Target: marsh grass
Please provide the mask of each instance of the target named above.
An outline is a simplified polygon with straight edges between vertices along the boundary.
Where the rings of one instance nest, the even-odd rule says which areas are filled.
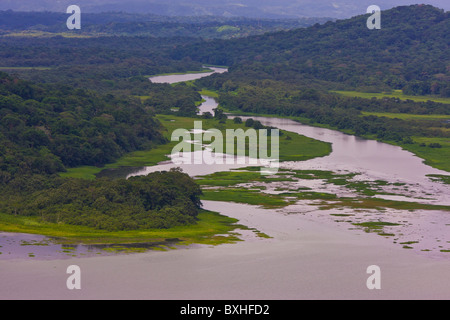
[[[197,223],[193,225],[179,226],[167,229],[156,229],[125,231],[118,231],[112,232],[81,226],[51,223],[40,221],[38,217],[29,217],[15,216],[4,214],[0,214],[0,230],[6,232],[38,234],[53,238],[58,242],[67,245],[64,250],[70,250],[72,244],[114,244],[145,243],[149,242],[162,243],[166,243],[168,239],[178,239],[180,245],[195,244],[202,244],[215,245],[225,243],[234,243],[240,240],[237,232],[235,232],[237,229],[248,230],[246,226],[237,223],[237,219],[230,218],[211,211],[202,210],[199,214]]]
[[[385,92],[383,93],[368,93],[353,91],[332,91],[332,92],[346,96],[351,97],[356,97],[368,99],[375,98],[379,99],[386,98],[396,98],[402,100],[410,100],[418,102],[424,102],[431,101],[441,103],[450,104],[450,98],[447,98],[436,96],[405,95],[401,90],[394,90],[390,93]]]
[[[72,177],[90,179],[95,179],[96,175],[103,170],[125,167],[137,167],[154,166],[161,162],[171,160],[168,156],[179,142],[175,141],[171,141],[173,131],[180,128],[188,130],[194,129],[194,121],[202,121],[202,128],[205,130],[212,128],[220,129],[225,140],[227,129],[243,129],[244,131],[248,128],[243,124],[235,124],[231,119],[222,124],[214,119],[204,119],[198,118],[180,117],[169,115],[158,115],[157,118],[162,123],[165,128],[163,133],[166,139],[171,142],[161,145],[156,146],[149,150],[136,151],[126,154],[113,163],[108,164],[102,167],[88,166],[67,169],[67,172],[61,173],[60,176],[65,177]],[[291,140],[280,138],[279,154],[280,161],[295,161],[308,160],[313,158],[326,156],[331,153],[331,144],[305,137],[305,136],[290,133]],[[233,148],[233,154],[237,154],[240,150]],[[246,155],[248,155],[248,141],[246,144]],[[226,140],[224,142],[224,151],[226,154]],[[207,145],[210,141],[204,141]],[[270,147],[270,139],[268,144]]]

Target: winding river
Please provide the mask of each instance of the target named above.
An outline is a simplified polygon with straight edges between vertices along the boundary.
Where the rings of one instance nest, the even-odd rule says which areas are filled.
[[[242,235],[245,241],[230,245],[174,250],[167,252],[151,252],[128,255],[101,256],[84,259],[79,256],[67,256],[64,260],[56,256],[46,260],[18,258],[8,259],[6,254],[0,255],[0,298],[12,298],[123,299],[416,299],[450,299],[450,253],[445,252],[450,248],[450,215],[448,211],[417,210],[413,212],[394,210],[357,212],[347,208],[339,214],[360,214],[389,221],[403,221],[405,226],[395,240],[353,228],[330,215],[330,210],[319,210],[307,204],[300,203],[283,209],[271,210],[241,204],[203,200],[204,208],[237,218],[243,224],[261,231],[273,237],[268,239]],[[425,165],[421,159],[398,147],[341,133],[336,131],[304,125],[289,119],[253,117],[265,124],[323,141],[332,143],[333,152],[328,156],[300,162],[283,162],[282,168],[300,170],[312,169],[359,173],[358,178],[365,180],[384,180],[408,185],[407,192],[397,195],[381,195],[387,199],[401,200],[444,205],[450,205],[450,186],[428,179],[427,174],[449,174]],[[65,289],[65,268],[70,264],[76,264],[86,271],[85,286],[78,293]],[[382,290],[370,290],[366,287],[367,267],[374,264],[381,267],[383,278]],[[231,169],[237,166],[181,165],[183,170],[193,176]],[[153,82],[176,82],[197,79],[209,73],[152,77]],[[139,175],[180,166],[167,162],[156,166],[136,169],[131,173],[123,172],[125,176]],[[199,107],[201,112],[210,111],[217,106],[215,100],[205,96],[206,103]],[[399,245],[402,241],[419,242],[418,246],[409,251]],[[314,190],[327,190],[327,185],[308,185]],[[52,288],[42,293],[41,287]],[[213,72],[227,72],[224,68]]]

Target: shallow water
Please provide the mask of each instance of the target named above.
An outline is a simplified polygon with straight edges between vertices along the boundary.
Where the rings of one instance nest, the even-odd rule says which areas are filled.
[[[259,238],[242,234],[243,242],[215,247],[199,246],[195,248],[127,255],[107,256],[114,254],[99,248],[77,247],[79,254],[55,244],[45,246],[49,239],[35,235],[0,234],[0,253],[0,298],[13,299],[267,299],[450,299],[450,253],[440,252],[449,247],[450,213],[445,211],[365,210],[337,209],[333,210],[318,210],[313,201],[304,200],[282,209],[270,210],[242,204],[203,200],[204,208],[238,219],[239,223],[267,234],[273,238]],[[449,174],[424,165],[420,159],[400,148],[343,134],[335,131],[305,126],[291,120],[257,117],[263,123],[333,144],[333,152],[328,156],[307,161],[282,163],[282,167],[295,170],[312,169],[360,173],[355,178],[363,181],[381,179],[391,182],[403,182],[408,189],[396,195],[377,195],[398,200],[420,200],[427,203],[449,204],[449,186],[429,180],[425,175],[432,173]],[[349,218],[355,221],[380,220],[402,224],[386,228],[385,232],[396,232],[396,237],[384,237],[366,232],[348,222]],[[294,187],[307,187],[315,191],[346,195],[347,189],[317,180],[303,180],[295,183]],[[76,291],[66,289],[66,269],[69,264],[79,265],[83,271],[82,290]],[[175,164],[168,162],[154,167],[121,169],[101,173],[122,177],[172,168]],[[366,286],[367,277],[366,268],[374,263],[382,269],[382,290],[368,290]],[[232,166],[185,165],[182,169],[195,176],[236,168]],[[215,106],[212,100],[207,100],[208,111]],[[7,251],[18,259],[5,259]],[[275,184],[265,192],[274,192]],[[281,186],[286,189],[291,186],[283,182]],[[412,249],[401,249],[405,245]]]
[[[0,232],[0,260],[13,260],[20,259],[41,260],[70,259],[75,257],[79,258],[83,257],[106,256],[126,253],[141,252],[158,249],[165,249],[169,247],[175,247],[180,240],[174,239],[168,239],[162,242],[158,242],[117,244],[94,244],[90,245],[82,244],[65,244],[57,239],[40,235],[17,233]]]
[[[214,70],[212,72],[202,73],[183,74],[181,75],[167,75],[151,77],[150,76],[149,80],[154,83],[167,83],[171,84],[181,82],[199,79],[213,74],[216,73],[222,73],[227,72],[228,69],[224,68],[212,67],[207,67],[212,70]]]
[[[430,179],[427,174],[439,174],[448,175],[447,172],[436,169],[424,164],[422,159],[399,147],[346,134],[333,130],[309,126],[289,119],[261,117],[251,117],[263,124],[299,134],[332,144],[332,151],[330,155],[305,161],[283,162],[279,166],[284,169],[301,170],[329,170],[339,173],[357,173],[354,181],[374,181],[381,180],[390,183],[382,189],[388,194],[378,194],[374,197],[389,200],[406,201],[438,205],[450,205],[450,186]],[[387,209],[381,213],[377,210],[349,210],[328,212],[309,205],[300,204],[285,208],[279,212],[296,213],[317,221],[334,223],[347,220],[347,228],[353,228],[352,223],[364,221],[381,221],[400,222],[401,226],[394,228],[384,228],[387,235],[390,230],[396,234],[388,240],[422,255],[450,259],[450,253],[446,252],[450,247],[450,215],[449,211],[411,211]],[[178,164],[168,161],[156,166],[141,168],[134,168],[134,172],[123,171],[124,178],[179,167],[191,176],[198,176],[245,167],[245,165],[208,165]],[[319,180],[303,180],[290,187],[308,187],[311,191],[332,193],[342,196],[354,196],[347,188],[325,183]],[[218,106],[214,99],[210,99],[199,107],[200,112],[209,111]],[[337,219],[333,214],[351,215],[352,219]],[[290,186],[289,181],[273,185],[285,188]],[[240,116],[244,120],[250,117]],[[265,192],[272,192],[269,187]],[[401,187],[394,186],[401,183]]]
[[[252,117],[266,125],[301,134],[311,138],[331,143],[333,151],[329,156],[298,162],[282,162],[281,168],[296,170],[328,170],[347,173],[359,173],[355,178],[368,181],[383,180],[393,183],[401,183],[407,186],[401,191],[395,191],[395,195],[376,195],[381,198],[444,205],[450,205],[450,186],[428,179],[427,174],[449,174],[425,165],[422,160],[411,153],[398,147],[375,141],[363,139],[332,130],[308,126],[289,119],[258,117]],[[365,220],[402,221],[402,228],[397,228],[396,238],[387,240],[398,243],[407,242],[414,242],[414,252],[436,257],[450,258],[450,253],[440,253],[441,250],[447,250],[450,242],[450,215],[448,211],[418,211],[414,213],[397,210],[387,210],[381,213],[376,210],[362,212],[345,210],[345,214],[355,215],[357,220],[363,216]],[[237,163],[220,165],[176,164],[171,161],[167,161],[156,166],[137,168],[121,168],[103,171],[98,175],[116,178],[145,175],[151,172],[169,170],[175,167],[180,167],[191,176],[199,176],[243,167],[247,165]],[[304,203],[288,207],[278,212],[291,214],[295,213],[316,221],[336,223],[336,219],[327,212],[309,205]],[[300,185],[315,191],[335,193],[342,196],[348,194],[348,189],[314,180],[303,180]],[[153,81],[173,83],[210,75],[204,73],[200,74],[176,75],[159,77]],[[63,255],[70,256],[70,252],[65,252],[59,247],[48,246],[32,252],[34,256],[40,255],[45,256],[48,251],[63,251]],[[206,101],[200,107],[199,113],[213,110],[217,105],[214,99],[204,97]],[[26,258],[30,254],[24,247],[16,252]],[[80,254],[89,255],[91,249],[80,247]],[[225,72],[227,69],[216,69],[216,72]],[[289,187],[287,182],[282,187]],[[231,157],[224,155],[217,155],[221,157]],[[331,212],[341,214],[342,211]],[[0,251],[7,252],[4,247]],[[347,229],[352,226],[347,224]]]

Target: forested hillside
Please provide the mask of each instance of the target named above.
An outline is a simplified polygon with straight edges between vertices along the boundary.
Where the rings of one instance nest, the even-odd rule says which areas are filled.
[[[450,152],[449,134],[450,121],[441,115],[450,115],[450,104],[432,101],[439,97],[445,98],[450,96],[449,40],[450,20],[449,13],[430,6],[417,5],[397,8],[382,12],[382,30],[369,30],[366,26],[367,15],[297,30],[264,35],[241,40],[217,41],[193,45],[179,46],[172,54],[173,58],[188,57],[195,60],[231,65],[229,72],[199,80],[197,84],[218,92],[220,104],[224,108],[237,112],[264,113],[298,117],[304,122],[315,125],[326,126],[361,136],[397,144],[420,155],[432,164],[448,170],[448,156]],[[363,92],[369,97],[371,93],[399,90],[411,95],[419,95],[424,102],[395,98],[372,99],[344,96],[334,92],[336,90],[353,90]],[[396,117],[394,114],[437,115],[442,117]]]
[[[366,26],[368,15],[362,15],[349,19],[336,21],[301,29],[227,41],[217,41],[193,45],[179,46],[172,53],[172,57],[179,59],[189,57],[193,60],[214,64],[232,66],[229,76],[238,79],[269,79],[298,84],[319,83],[333,89],[370,89],[378,92],[385,89],[402,89],[414,94],[435,94],[450,97],[449,40],[448,33],[450,29],[450,13],[430,6],[416,5],[396,8],[382,12],[382,26],[380,30],[369,30]]]
[[[67,86],[41,86],[11,77],[4,73],[0,73],[0,132],[1,142],[0,164],[3,176],[30,173],[45,173],[50,174],[64,170],[64,167],[72,167],[82,165],[103,165],[116,159],[124,153],[147,148],[164,142],[160,132],[160,124],[154,119],[152,114],[133,99],[118,98],[111,96],[101,96],[83,89],[74,89]]]
[[[62,223],[112,231],[170,227],[195,223],[200,207],[200,188],[188,175],[177,171],[163,172],[126,180],[99,179],[94,181],[58,177],[57,173],[71,167],[89,165],[100,166],[115,161],[123,154],[138,150],[148,150],[166,142],[161,133],[163,127],[154,117],[154,109],[143,105],[139,99],[124,96],[102,95],[90,90],[78,89],[62,84],[43,85],[22,80],[4,73],[0,73],[0,212],[17,216],[38,216],[41,222]],[[182,91],[178,90],[177,102],[183,99]],[[169,96],[160,105],[173,102]]]
[[[17,12],[9,10],[0,12],[0,35],[7,35],[16,37],[29,36],[44,36],[48,37],[58,35],[69,37],[128,36],[146,36],[154,38],[163,37],[175,37],[212,39],[219,38],[223,39],[247,37],[247,36],[283,30],[287,30],[310,26],[316,23],[323,23],[333,19],[324,17],[310,18],[304,17],[293,19],[252,19],[239,17],[199,16],[184,17],[180,16],[175,17],[161,16],[153,14],[143,14],[120,12],[85,13],[83,9],[81,30],[68,31],[66,24],[69,15],[63,10],[56,12]]]

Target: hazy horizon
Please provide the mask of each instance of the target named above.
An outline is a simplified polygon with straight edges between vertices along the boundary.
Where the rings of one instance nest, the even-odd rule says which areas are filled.
[[[0,0],[0,10],[29,11],[43,11],[64,12],[69,5],[78,5],[82,8],[83,12],[92,13],[119,11],[133,13],[150,13],[158,15],[175,16],[192,16],[209,15],[235,17],[240,16],[254,18],[283,18],[316,17],[349,18],[356,15],[363,14],[369,5],[378,5],[383,11],[397,6],[419,4],[428,4],[446,10],[450,10],[450,1],[444,0],[413,1],[409,0],[397,0],[393,1],[383,0],[363,0],[359,1],[343,0],[244,0],[238,2],[234,0],[192,0],[188,2],[181,0],[166,1],[162,0],[131,0],[126,2],[115,0],[61,0],[57,1],[51,0]]]

